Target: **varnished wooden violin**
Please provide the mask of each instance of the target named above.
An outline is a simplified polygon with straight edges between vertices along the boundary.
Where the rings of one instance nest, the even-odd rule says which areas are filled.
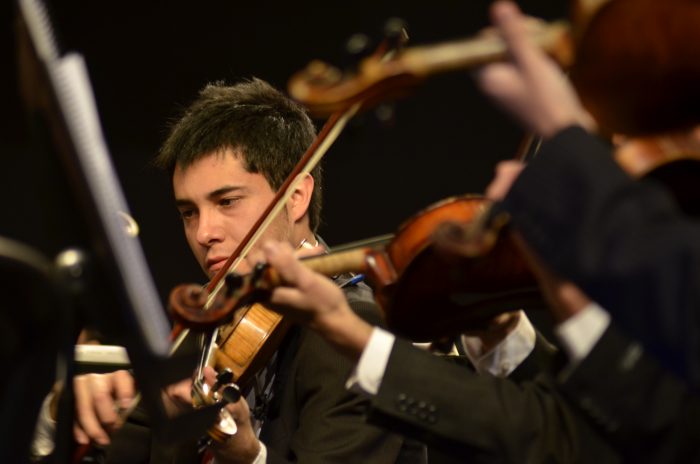
[[[434,45],[416,46],[385,54],[382,48],[360,62],[356,73],[348,74],[320,60],[315,60],[291,77],[288,84],[289,94],[307,107],[312,115],[320,117],[329,115],[358,103],[364,108],[371,107],[379,102],[405,95],[409,90],[431,75],[475,67],[487,63],[507,58],[506,45],[499,35],[488,30],[473,38]],[[565,68],[572,63],[574,49],[568,23],[562,21],[549,24],[532,18],[530,26],[534,40]]]

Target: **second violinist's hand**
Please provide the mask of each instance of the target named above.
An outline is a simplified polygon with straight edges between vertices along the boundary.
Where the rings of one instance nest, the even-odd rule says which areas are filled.
[[[163,404],[168,415],[168,416],[172,417],[192,409],[192,379],[188,378],[166,387],[162,391]],[[213,379],[215,375],[212,368],[208,368],[212,373],[208,376]],[[208,383],[213,384],[215,380],[212,380]]]
[[[110,443],[109,434],[121,426],[120,409],[126,409],[131,406],[135,395],[134,379],[127,371],[121,370],[106,374],[91,374],[76,376],[73,381],[76,411],[74,429],[74,437],[79,444],[86,444],[92,441],[100,445],[106,445]]]
[[[271,295],[271,303],[280,306],[275,308],[316,330],[332,345],[344,354],[355,360],[359,358],[371,335],[372,327],[353,312],[349,306],[343,292],[328,278],[312,271],[299,262],[289,244],[277,242],[268,242],[263,247],[268,263],[278,271],[285,282],[285,286],[276,288]]]
[[[511,58],[511,62],[491,64],[483,67],[477,75],[478,82],[483,91],[540,135],[544,137],[550,137],[566,127],[573,125],[580,125],[590,131],[596,131],[596,124],[590,115],[583,107],[573,87],[556,64],[538,47],[534,43],[527,31],[528,27],[527,19],[513,2],[500,0],[492,6],[492,21],[507,43]]]

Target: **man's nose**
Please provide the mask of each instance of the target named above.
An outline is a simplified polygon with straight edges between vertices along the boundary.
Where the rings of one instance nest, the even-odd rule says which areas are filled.
[[[214,243],[222,241],[224,237],[224,229],[220,221],[215,212],[207,211],[200,211],[197,231],[196,236],[197,241],[202,245],[209,246]]]

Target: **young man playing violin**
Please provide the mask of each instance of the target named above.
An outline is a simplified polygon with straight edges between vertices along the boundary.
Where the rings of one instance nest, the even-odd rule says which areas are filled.
[[[158,164],[172,172],[175,201],[182,218],[186,238],[199,264],[211,278],[216,274],[253,226],[315,136],[313,125],[302,109],[261,80],[230,86],[210,85],[204,89],[197,100],[173,128],[157,159]],[[262,424],[259,441],[253,433],[246,401],[240,401],[230,407],[240,421],[239,432],[225,444],[214,447],[217,462],[252,462],[254,458],[264,462],[290,461],[299,462],[421,462],[420,455],[413,458],[407,455],[402,437],[363,423],[362,399],[344,390],[343,383],[349,364],[342,357],[331,355],[319,336],[304,330],[293,329],[267,368],[266,380],[260,379],[260,391],[257,395],[255,409],[266,412],[255,419]],[[321,168],[317,168],[296,186],[285,207],[263,234],[263,239],[274,238],[297,248],[319,246],[314,232],[320,221],[321,199]],[[344,289],[356,312],[377,320],[368,287],[351,285]],[[237,269],[237,273],[248,273],[262,257],[255,247]],[[339,276],[337,284],[347,283],[347,276]]]

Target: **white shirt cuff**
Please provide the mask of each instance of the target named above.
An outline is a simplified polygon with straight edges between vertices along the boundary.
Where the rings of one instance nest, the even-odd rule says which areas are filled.
[[[266,464],[267,460],[267,451],[266,447],[264,443],[260,442],[260,449],[258,454],[252,464]]]
[[[536,339],[536,331],[522,309],[519,313],[519,319],[515,328],[496,346],[486,353],[482,353],[483,342],[478,337],[462,335],[462,340],[467,356],[478,373],[482,374],[489,373],[497,377],[505,377],[509,375],[528,357],[535,347]]]
[[[355,392],[376,395],[381,384],[388,360],[392,350],[395,339],[394,335],[380,328],[375,327],[372,332],[369,342],[363,351],[359,361],[346,383],[346,388]]]
[[[596,302],[592,302],[582,310],[559,325],[555,328],[555,332],[560,341],[572,364],[576,364],[582,360],[588,355],[610,324],[610,315],[601,307]]]
[[[54,397],[55,393],[50,393],[45,399],[41,407],[35,428],[34,436],[31,446],[31,453],[34,458],[49,456],[53,451],[54,447],[54,437],[56,425],[56,421],[51,418],[50,409],[50,405]]]

